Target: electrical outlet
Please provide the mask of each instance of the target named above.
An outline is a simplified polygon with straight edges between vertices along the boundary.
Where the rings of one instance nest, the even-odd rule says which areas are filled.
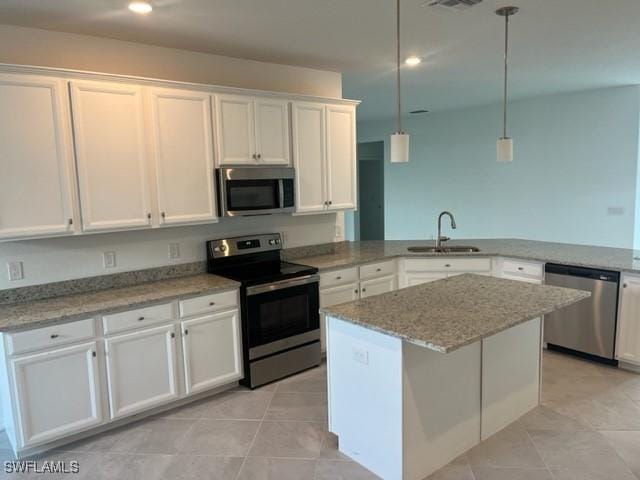
[[[104,252],[103,254],[103,258],[104,268],[107,269],[111,268],[115,268],[117,264],[116,261],[116,253],[114,252]]]
[[[7,264],[9,280],[12,281],[22,280],[24,278],[23,263],[19,261],[15,262],[10,262]]]
[[[170,243],[169,246],[169,259],[179,259],[180,257],[180,247],[179,243]]]
[[[625,210],[624,207],[618,206],[614,206],[616,207],[608,207],[608,215],[623,215]]]
[[[368,352],[366,349],[359,347],[353,347],[352,352],[352,356],[354,361],[366,365],[369,363]]]

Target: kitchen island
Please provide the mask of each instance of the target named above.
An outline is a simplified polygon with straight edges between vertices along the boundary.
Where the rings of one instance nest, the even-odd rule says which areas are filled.
[[[322,309],[327,318],[329,430],[339,437],[339,450],[386,480],[423,479],[475,445],[508,425],[539,404],[542,333],[541,316],[588,297],[588,292],[525,283],[470,274],[466,274]]]

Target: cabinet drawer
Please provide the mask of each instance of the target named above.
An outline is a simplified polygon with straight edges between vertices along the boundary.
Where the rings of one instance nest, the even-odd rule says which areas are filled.
[[[174,318],[174,307],[171,302],[166,304],[156,305],[110,315],[103,316],[103,328],[106,335],[165,322],[170,321]]]
[[[71,343],[95,337],[95,323],[93,318],[89,319],[78,321],[11,334],[7,334],[7,350],[9,355],[33,351]]]
[[[382,277],[396,274],[395,273],[395,260],[386,261],[364,265],[360,267],[360,279],[363,280]]]
[[[320,287],[325,288],[344,284],[357,282],[358,278],[357,267],[351,267],[346,269],[336,270],[320,274]]]
[[[419,272],[424,271],[459,272],[467,272],[471,273],[478,272],[487,272],[491,271],[491,258],[445,258],[413,259],[406,259],[404,265],[404,271],[415,271]]]
[[[202,296],[180,301],[180,316],[185,317],[205,313],[219,311],[232,308],[237,307],[238,303],[236,290],[225,292]]]
[[[524,277],[530,279],[542,280],[542,264],[506,259],[504,259],[502,265],[502,270],[503,276],[514,277]]]

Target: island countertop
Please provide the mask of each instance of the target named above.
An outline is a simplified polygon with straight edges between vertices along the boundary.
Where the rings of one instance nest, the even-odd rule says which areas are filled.
[[[324,314],[402,339],[411,343],[442,353],[448,353],[524,322],[567,306],[590,296],[589,292],[545,285],[541,285],[471,274],[465,274],[321,309]]]

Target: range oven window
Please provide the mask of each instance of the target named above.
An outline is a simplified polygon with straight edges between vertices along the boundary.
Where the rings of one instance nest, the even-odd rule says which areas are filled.
[[[249,348],[267,344],[271,342],[318,329],[319,325],[319,296],[318,283],[297,286],[247,296],[247,311]]]
[[[275,209],[279,208],[279,184],[278,180],[269,179],[265,180],[227,180],[227,209],[232,211]]]

